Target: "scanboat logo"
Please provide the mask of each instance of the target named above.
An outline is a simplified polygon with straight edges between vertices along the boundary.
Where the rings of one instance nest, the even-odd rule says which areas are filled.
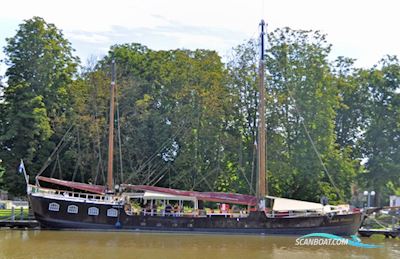
[[[366,244],[362,243],[360,239],[355,235],[351,235],[351,239],[347,239],[343,237],[337,236],[332,234],[320,233],[312,233],[300,237],[296,239],[296,245],[299,246],[321,246],[326,245],[331,246],[348,245],[356,247],[365,248],[379,248],[383,247],[382,245]]]

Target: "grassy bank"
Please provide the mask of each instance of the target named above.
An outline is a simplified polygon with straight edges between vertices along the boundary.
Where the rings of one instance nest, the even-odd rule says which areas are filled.
[[[0,209],[0,220],[11,219],[13,213],[12,209]],[[21,219],[21,209],[19,208],[15,208],[14,211],[14,215],[16,220]],[[22,211],[22,219],[28,219],[29,210],[28,208],[24,208]]]

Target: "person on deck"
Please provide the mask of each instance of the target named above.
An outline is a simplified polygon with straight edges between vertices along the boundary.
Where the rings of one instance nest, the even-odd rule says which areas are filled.
[[[173,210],[174,214],[174,215],[178,216],[181,211],[181,209],[178,203],[177,202],[174,206]]]
[[[171,204],[168,203],[165,208],[165,215],[167,216],[171,216],[171,213],[173,209]]]

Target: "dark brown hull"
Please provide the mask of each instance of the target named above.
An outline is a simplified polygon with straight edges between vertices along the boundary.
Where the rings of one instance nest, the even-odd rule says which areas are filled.
[[[348,236],[356,233],[360,227],[361,221],[361,213],[356,213],[352,214],[328,216],[315,216],[284,218],[270,218],[261,212],[252,212],[247,218],[232,218],[223,216],[201,217],[186,217],[138,215],[127,215],[121,205],[101,204],[96,204],[81,202],[68,201],[44,197],[30,196],[31,205],[36,218],[44,228],[59,229],[82,229],[152,231],[195,232],[218,233],[255,234],[300,235],[318,232]],[[98,216],[91,216],[87,214],[89,207],[96,207],[100,210]],[[67,208],[70,204],[78,206],[78,213],[74,214],[67,213]],[[118,210],[118,217],[107,217],[107,210],[112,208]],[[58,211],[49,211],[49,205],[52,201],[60,205]]]

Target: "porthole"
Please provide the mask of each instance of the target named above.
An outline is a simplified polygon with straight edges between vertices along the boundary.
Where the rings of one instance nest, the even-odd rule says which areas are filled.
[[[90,207],[88,210],[88,215],[95,216],[99,215],[99,209],[95,207]]]
[[[74,205],[69,205],[67,209],[67,212],[73,214],[77,214],[78,212],[78,206]]]
[[[107,212],[107,216],[110,217],[117,217],[118,215],[118,211],[116,209],[110,208],[112,209],[108,209]]]
[[[49,204],[48,210],[51,211],[59,211],[60,207],[61,206],[57,203],[52,202],[52,203]]]

